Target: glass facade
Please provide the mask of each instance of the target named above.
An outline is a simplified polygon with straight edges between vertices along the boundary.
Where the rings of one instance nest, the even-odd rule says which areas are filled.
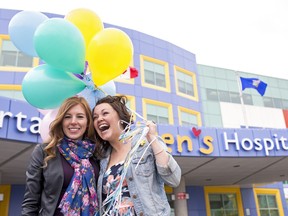
[[[288,80],[281,79],[270,77],[252,74],[244,72],[239,72],[232,70],[197,64],[198,70],[200,92],[201,92],[203,108],[203,115],[204,121],[203,125],[207,127],[223,127],[221,120],[220,102],[225,102],[241,104],[239,89],[241,84],[238,83],[238,77],[253,78],[258,78],[268,84],[265,94],[263,97],[254,89],[245,89],[242,93],[243,103],[246,105],[283,109],[288,109]]]

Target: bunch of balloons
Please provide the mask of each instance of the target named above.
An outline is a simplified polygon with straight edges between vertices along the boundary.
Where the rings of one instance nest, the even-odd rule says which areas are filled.
[[[115,86],[113,79],[121,75],[129,66],[133,57],[133,45],[128,35],[120,29],[114,28],[105,28],[99,16],[92,10],[83,8],[79,8],[71,11],[62,18],[49,18],[41,12],[31,11],[22,11],[13,16],[9,24],[8,29],[11,41],[19,50],[28,55],[34,57],[38,57],[44,63],[29,70],[22,81],[22,91],[24,96],[28,103],[37,108],[45,115],[46,122],[43,125],[47,126],[55,116],[55,111],[66,98],[78,94],[86,97],[91,107],[96,103],[97,98],[116,93]],[[44,131],[40,129],[41,139],[45,139],[49,129]]]

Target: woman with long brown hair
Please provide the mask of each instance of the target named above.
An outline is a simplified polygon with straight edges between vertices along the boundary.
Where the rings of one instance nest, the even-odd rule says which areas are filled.
[[[98,207],[96,191],[96,185],[99,173],[99,167],[95,151],[95,134],[91,112],[89,105],[85,99],[76,95],[65,100],[60,107],[57,116],[50,126],[50,143],[37,144],[31,156],[30,163],[26,172],[26,188],[24,198],[22,205],[22,215],[28,216],[35,215],[52,215],[56,216],[65,215],[86,216],[94,215]]]

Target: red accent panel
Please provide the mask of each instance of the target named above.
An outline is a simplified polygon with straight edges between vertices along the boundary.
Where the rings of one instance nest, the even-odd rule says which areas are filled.
[[[288,128],[288,110],[283,110],[284,120],[285,120],[286,128]]]

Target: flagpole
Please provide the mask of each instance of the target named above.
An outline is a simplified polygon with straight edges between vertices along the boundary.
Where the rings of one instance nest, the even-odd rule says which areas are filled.
[[[246,110],[243,99],[243,95],[241,87],[240,80],[239,72],[237,71],[235,71],[235,72],[237,79],[238,88],[240,99],[242,111],[244,119],[245,128],[248,128],[248,123],[247,119]]]

